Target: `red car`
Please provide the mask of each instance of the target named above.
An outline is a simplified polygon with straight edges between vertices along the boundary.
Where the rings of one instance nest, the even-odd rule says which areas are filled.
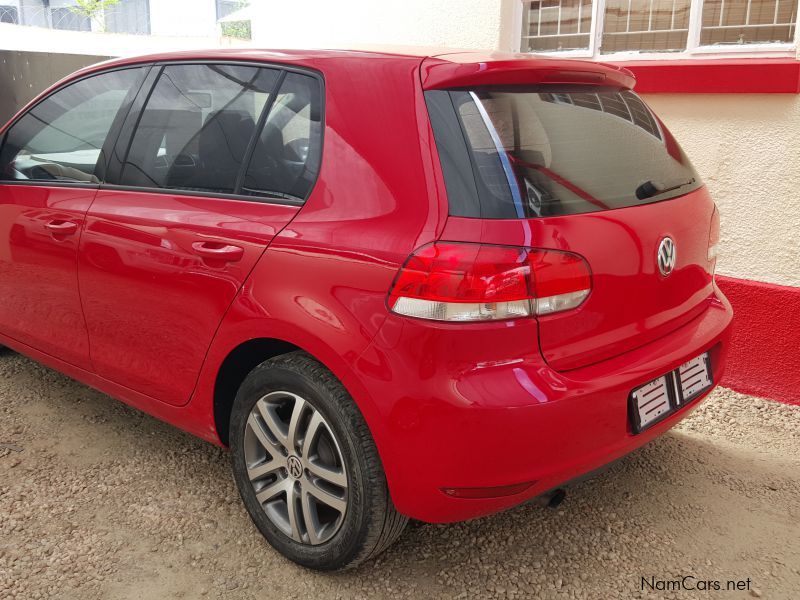
[[[713,281],[720,219],[706,188],[668,129],[631,89],[635,81],[626,69],[594,63],[500,54],[234,50],[167,54],[107,62],[79,71],[40,95],[0,131],[0,342],[208,441],[231,448],[234,476],[250,516],[275,549],[304,566],[327,570],[350,567],[381,552],[399,536],[409,518],[438,523],[470,519],[512,507],[605,465],[660,435],[689,413],[721,378],[733,311]]]

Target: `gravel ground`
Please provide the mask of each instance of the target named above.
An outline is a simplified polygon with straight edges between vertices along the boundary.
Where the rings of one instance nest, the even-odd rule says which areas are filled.
[[[242,508],[231,477],[227,454],[16,354],[0,356],[0,598],[261,598],[466,597],[615,598],[797,598],[800,593],[800,409],[720,390],[679,427],[594,479],[571,487],[564,503],[556,511],[533,503],[499,515],[457,525],[441,526],[412,524],[398,543],[377,560],[344,574],[324,575],[306,571],[284,560],[262,540]],[[750,579],[750,591],[642,591],[642,576],[653,584],[686,576],[722,582]]]

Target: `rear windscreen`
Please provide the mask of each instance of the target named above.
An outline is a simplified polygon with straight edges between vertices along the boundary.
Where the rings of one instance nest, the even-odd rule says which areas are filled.
[[[539,86],[535,88],[484,88],[473,90],[427,91],[426,99],[444,174],[452,215],[488,218],[524,218],[582,213],[627,207],[664,200],[688,193],[702,185],[692,165],[668,130],[635,93],[605,88]]]

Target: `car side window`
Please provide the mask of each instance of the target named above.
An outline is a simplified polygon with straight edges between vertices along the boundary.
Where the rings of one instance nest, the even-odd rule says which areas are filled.
[[[130,186],[231,194],[235,191],[238,176],[250,142],[255,134],[256,124],[275,87],[279,72],[273,69],[223,64],[189,64],[165,66],[143,110],[118,182]]]
[[[138,90],[145,73],[146,68],[131,68],[100,74],[80,80],[57,91],[36,105],[10,128],[0,154],[0,178],[7,180],[59,181],[64,182],[99,183],[102,150],[117,115]]]
[[[286,75],[261,132],[245,177],[241,193],[254,196],[273,196],[305,200],[311,191],[319,170],[322,150],[322,107],[321,86],[318,78],[293,72]]]

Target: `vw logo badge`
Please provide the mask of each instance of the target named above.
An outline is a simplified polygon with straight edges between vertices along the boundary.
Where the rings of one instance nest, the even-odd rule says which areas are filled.
[[[666,237],[661,240],[657,254],[657,263],[659,271],[665,277],[669,275],[674,269],[676,262],[676,248],[675,243],[672,238]]]
[[[303,472],[303,468],[301,462],[297,457],[292,455],[287,459],[287,465],[288,471],[292,478],[296,479],[300,478]]]

